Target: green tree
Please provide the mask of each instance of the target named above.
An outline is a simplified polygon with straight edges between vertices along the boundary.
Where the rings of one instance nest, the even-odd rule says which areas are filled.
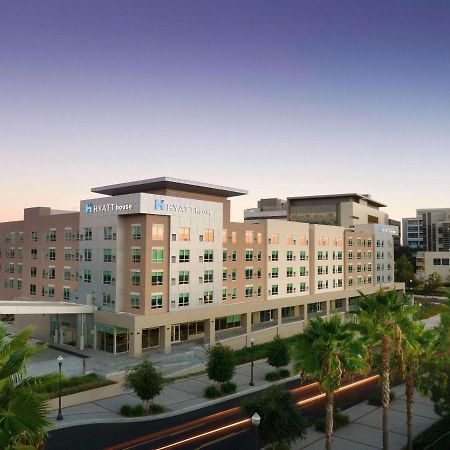
[[[160,394],[164,386],[164,379],[160,373],[156,369],[151,361],[146,359],[140,364],[132,369],[126,374],[125,383],[125,387],[133,390],[140,399],[146,403],[146,409],[147,413],[151,413],[153,404],[153,398]]]
[[[25,329],[8,341],[6,337],[6,330],[0,326],[0,448],[10,450],[42,448],[46,435],[49,422],[46,416],[47,397],[44,391],[46,385],[53,384],[60,378],[55,374],[38,377],[27,377],[25,371],[26,362],[33,355],[41,351],[42,347],[29,346],[28,341],[31,333],[31,329]]]
[[[269,343],[267,351],[267,361],[269,365],[276,368],[277,372],[283,367],[288,365],[291,358],[288,344],[277,335],[273,340]]]
[[[293,349],[294,367],[308,377],[318,381],[321,391],[326,394],[326,446],[327,450],[332,448],[334,406],[334,393],[341,385],[343,378],[365,370],[367,366],[365,355],[366,351],[361,339],[357,338],[354,330],[351,325],[342,322],[340,316],[333,316],[328,321],[321,318],[312,319],[303,334],[299,336],[298,344]]]
[[[222,388],[224,383],[231,380],[235,372],[235,363],[233,350],[229,347],[218,343],[208,349],[207,356],[208,356],[207,369],[208,377],[217,383],[219,391],[222,392]]]
[[[278,385],[273,385],[269,389],[259,396],[250,398],[243,403],[243,407],[247,415],[251,416],[256,412],[261,416],[261,422],[258,428],[258,437],[260,442],[265,445],[288,444],[300,438],[304,438],[308,422],[299,410],[290,392]]]
[[[376,293],[369,296],[362,294],[357,303],[354,312],[358,320],[356,326],[357,329],[365,341],[368,348],[369,361],[371,362],[375,348],[380,350],[381,367],[374,368],[380,372],[382,388],[383,422],[383,450],[389,450],[389,442],[388,411],[390,400],[390,382],[391,360],[394,348],[400,346],[403,338],[402,324],[410,318],[416,309],[408,303],[407,299],[399,295],[398,291],[384,291],[380,290]]]
[[[402,255],[400,258],[395,261],[394,279],[399,282],[405,282],[408,287],[412,287],[410,281],[412,280],[414,285],[415,280],[415,276],[414,269],[413,265],[406,255]]]
[[[434,273],[430,274],[428,278],[425,280],[423,290],[428,293],[433,292],[435,292],[442,284],[442,278],[438,273],[434,272]]]
[[[437,362],[437,333],[433,330],[426,330],[422,323],[411,320],[405,320],[402,324],[402,333],[403,337],[396,346],[395,354],[399,371],[405,383],[405,388],[407,412],[407,449],[412,450],[413,446],[413,421],[414,399],[414,390],[416,386],[423,391],[428,385],[426,378],[426,374]]]

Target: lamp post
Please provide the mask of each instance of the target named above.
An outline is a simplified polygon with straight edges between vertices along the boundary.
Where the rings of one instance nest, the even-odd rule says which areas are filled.
[[[258,449],[258,426],[260,425],[261,419],[260,415],[256,412],[255,412],[251,418],[252,423],[255,427],[256,447],[255,445],[256,450]]]
[[[61,355],[57,357],[57,361],[59,365],[59,407],[58,411],[57,420],[59,421],[63,420],[62,410],[61,403],[61,388],[62,368],[63,358]]]
[[[250,386],[254,386],[254,355],[253,351],[254,343],[255,342],[254,338],[251,338],[250,342],[251,346],[251,375]]]

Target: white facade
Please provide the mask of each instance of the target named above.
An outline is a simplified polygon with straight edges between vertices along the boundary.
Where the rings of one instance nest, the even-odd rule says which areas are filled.
[[[417,275],[421,280],[427,279],[431,275],[435,273],[441,276],[443,283],[450,282],[450,251],[446,252],[418,252],[416,257],[417,269]]]

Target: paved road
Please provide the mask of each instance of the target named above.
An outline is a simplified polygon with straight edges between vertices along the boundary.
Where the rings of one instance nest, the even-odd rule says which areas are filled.
[[[164,419],[147,422],[96,424],[66,428],[53,431],[46,446],[46,450],[69,450],[73,449],[94,450],[120,450],[132,448],[141,450],[182,448],[187,449],[197,449],[201,448],[216,449],[254,449],[256,445],[255,435],[249,420],[240,410],[239,405],[248,396],[244,396],[220,404],[208,407],[185,414]],[[298,388],[298,381],[292,381],[285,384],[290,389],[294,389],[293,393],[297,401],[303,403],[299,406],[308,417],[317,417],[324,415],[324,400],[320,399],[310,402],[309,399],[319,394],[317,383]],[[364,400],[375,389],[377,380],[374,378],[369,381],[337,394],[336,406],[344,408]]]

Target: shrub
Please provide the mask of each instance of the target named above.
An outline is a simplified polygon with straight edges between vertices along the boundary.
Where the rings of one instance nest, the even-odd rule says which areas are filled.
[[[377,406],[382,406],[382,396],[381,389],[378,389],[378,390],[374,392],[369,395],[368,402],[370,405]],[[390,392],[390,401],[394,400],[396,395],[392,392]]]
[[[338,413],[334,414],[333,425],[334,430],[336,430],[348,424],[350,420],[348,416],[344,414]],[[320,417],[322,418],[319,418],[314,421],[316,431],[326,432],[326,418],[324,417]]]
[[[134,406],[128,405],[123,405],[120,410],[121,415],[122,415],[126,417],[139,417],[145,415],[145,411],[144,407],[140,404]]]
[[[268,381],[272,382],[276,381],[280,379],[280,375],[278,372],[274,371],[272,372],[268,372],[265,376],[265,380]]]
[[[290,371],[287,369],[281,369],[279,372],[280,378],[286,378],[290,376]]]
[[[415,437],[413,441],[413,446],[414,450],[422,450],[424,449],[444,435],[450,428],[450,417],[445,417],[436,422],[424,431]],[[441,442],[443,446],[433,446],[438,450],[444,450],[446,444],[445,439]]]
[[[223,394],[230,394],[236,392],[237,385],[233,382],[229,381],[227,382],[225,382],[222,386],[222,390]]]
[[[220,396],[220,392],[218,390],[215,386],[207,386],[204,391],[204,395],[206,398],[210,398],[212,399],[216,398]]]

